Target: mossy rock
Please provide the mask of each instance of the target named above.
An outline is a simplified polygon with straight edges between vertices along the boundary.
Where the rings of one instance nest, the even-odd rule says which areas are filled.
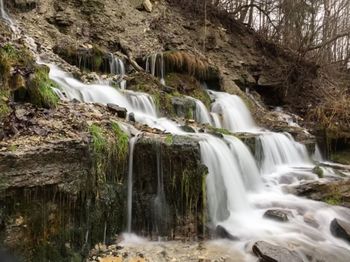
[[[324,173],[323,169],[319,166],[315,166],[317,167],[314,167],[312,171],[313,171],[313,173],[317,175],[319,178],[323,178],[324,177]]]
[[[59,98],[53,90],[52,87],[54,87],[57,85],[53,81],[49,79],[49,68],[45,66],[37,67],[34,74],[29,82],[29,85],[27,90],[28,96],[29,101],[34,105],[39,107],[50,108],[56,108]]]

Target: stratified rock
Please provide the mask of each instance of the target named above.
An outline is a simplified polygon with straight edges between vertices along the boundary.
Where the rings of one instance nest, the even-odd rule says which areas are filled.
[[[232,240],[238,240],[238,238],[229,233],[223,226],[219,225],[218,225],[215,230],[215,233],[216,237]]]
[[[113,113],[114,113],[120,118],[121,118],[125,119],[127,115],[127,109],[114,104],[107,104],[107,106],[108,110],[112,112]]]
[[[330,227],[330,229],[332,234],[337,237],[345,240],[349,242],[350,242],[350,223],[348,223],[342,220],[336,218],[331,222]]]
[[[291,251],[283,247],[270,244],[266,242],[262,241],[259,241],[254,244],[252,249],[255,255],[259,257],[261,262],[302,262],[302,260],[298,255]]]
[[[286,222],[290,219],[288,217],[292,215],[292,213],[291,212],[287,210],[275,209],[270,209],[265,212],[264,217],[267,218],[275,220],[282,222]]]

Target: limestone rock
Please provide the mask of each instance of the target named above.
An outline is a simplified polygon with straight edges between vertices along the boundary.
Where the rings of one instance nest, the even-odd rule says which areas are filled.
[[[350,223],[348,223],[342,220],[336,218],[331,222],[330,227],[330,229],[332,234],[337,237],[345,240],[349,242],[350,242]]]
[[[261,262],[301,262],[303,261],[298,255],[291,251],[283,247],[274,245],[271,244],[263,241],[259,241],[254,244],[252,249],[253,249],[254,254],[259,257]]]

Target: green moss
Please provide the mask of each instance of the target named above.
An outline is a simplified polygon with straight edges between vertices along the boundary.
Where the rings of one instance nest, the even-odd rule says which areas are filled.
[[[173,143],[173,135],[171,134],[167,134],[166,138],[165,139],[165,143],[168,145],[172,145]]]
[[[129,137],[128,136],[119,126],[117,123],[113,122],[112,123],[112,128],[116,137],[116,144],[118,152],[118,159],[121,160],[125,160],[128,154]]]
[[[89,127],[90,134],[92,135],[92,143],[93,149],[95,153],[100,154],[105,152],[108,144],[108,142],[105,136],[104,132],[102,128],[96,124],[94,124]]]
[[[229,130],[222,128],[217,128],[210,126],[208,128],[211,132],[216,133],[218,133],[224,135],[233,135],[232,132],[229,131]]]
[[[323,178],[324,177],[324,173],[322,168],[320,166],[316,166],[313,170],[313,173],[317,175],[319,178]]]
[[[338,163],[346,165],[350,165],[350,150],[348,151],[339,151],[331,154],[331,160]]]
[[[326,199],[325,200],[326,203],[330,205],[341,205],[342,201],[341,202],[341,197],[337,196],[333,197],[330,197]]]
[[[46,67],[37,67],[34,76],[31,82],[28,90],[30,102],[35,105],[40,107],[51,108],[55,108],[59,100],[58,96],[54,92],[52,88],[55,86],[55,83],[49,79],[48,72],[49,74],[49,69]]]

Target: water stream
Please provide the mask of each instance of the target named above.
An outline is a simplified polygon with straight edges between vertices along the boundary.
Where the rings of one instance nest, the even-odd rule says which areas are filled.
[[[221,225],[239,240],[231,245],[238,245],[244,251],[251,242],[259,239],[266,240],[283,245],[291,245],[300,252],[304,262],[309,260],[301,253],[307,249],[315,249],[318,253],[333,254],[340,261],[348,261],[349,255],[349,248],[347,243],[332,236],[329,229],[330,222],[335,217],[346,220],[350,220],[350,213],[347,209],[339,207],[332,207],[324,203],[304,199],[283,192],[282,178],[291,178],[293,183],[317,178],[311,171],[313,164],[304,146],[293,139],[289,134],[277,133],[266,131],[256,125],[245,103],[237,96],[221,92],[209,91],[214,101],[211,112],[207,111],[204,105],[196,101],[197,109],[196,115],[198,122],[209,123],[217,127],[222,127],[234,132],[249,132],[255,135],[261,155],[256,162],[248,147],[237,138],[230,136],[220,138],[206,134],[187,134],[180,129],[177,123],[165,118],[159,118],[154,101],[148,94],[116,89],[107,84],[97,84],[87,85],[77,80],[54,65],[50,65],[50,78],[58,84],[60,94],[68,99],[75,99],[88,103],[116,104],[126,108],[129,114],[134,112],[136,121],[173,133],[193,136],[199,140],[202,162],[208,167],[209,173],[207,177],[207,193],[211,227]],[[130,139],[127,212],[127,231],[132,232],[133,159],[137,137]],[[156,216],[161,217],[165,198],[162,175],[161,156],[160,152],[157,156],[158,168],[158,176],[157,195],[154,202]],[[164,61],[162,55],[156,54],[147,58],[146,69],[153,75],[159,77],[164,85]],[[291,215],[288,223],[281,223],[264,218],[263,214],[270,208],[278,208],[288,211]],[[3,1],[0,0],[0,7],[1,17],[9,23],[13,23],[4,10]],[[115,73],[122,73],[122,68],[117,69],[117,60],[112,60],[111,67]],[[306,216],[311,216],[318,225],[317,229],[305,221]]]

